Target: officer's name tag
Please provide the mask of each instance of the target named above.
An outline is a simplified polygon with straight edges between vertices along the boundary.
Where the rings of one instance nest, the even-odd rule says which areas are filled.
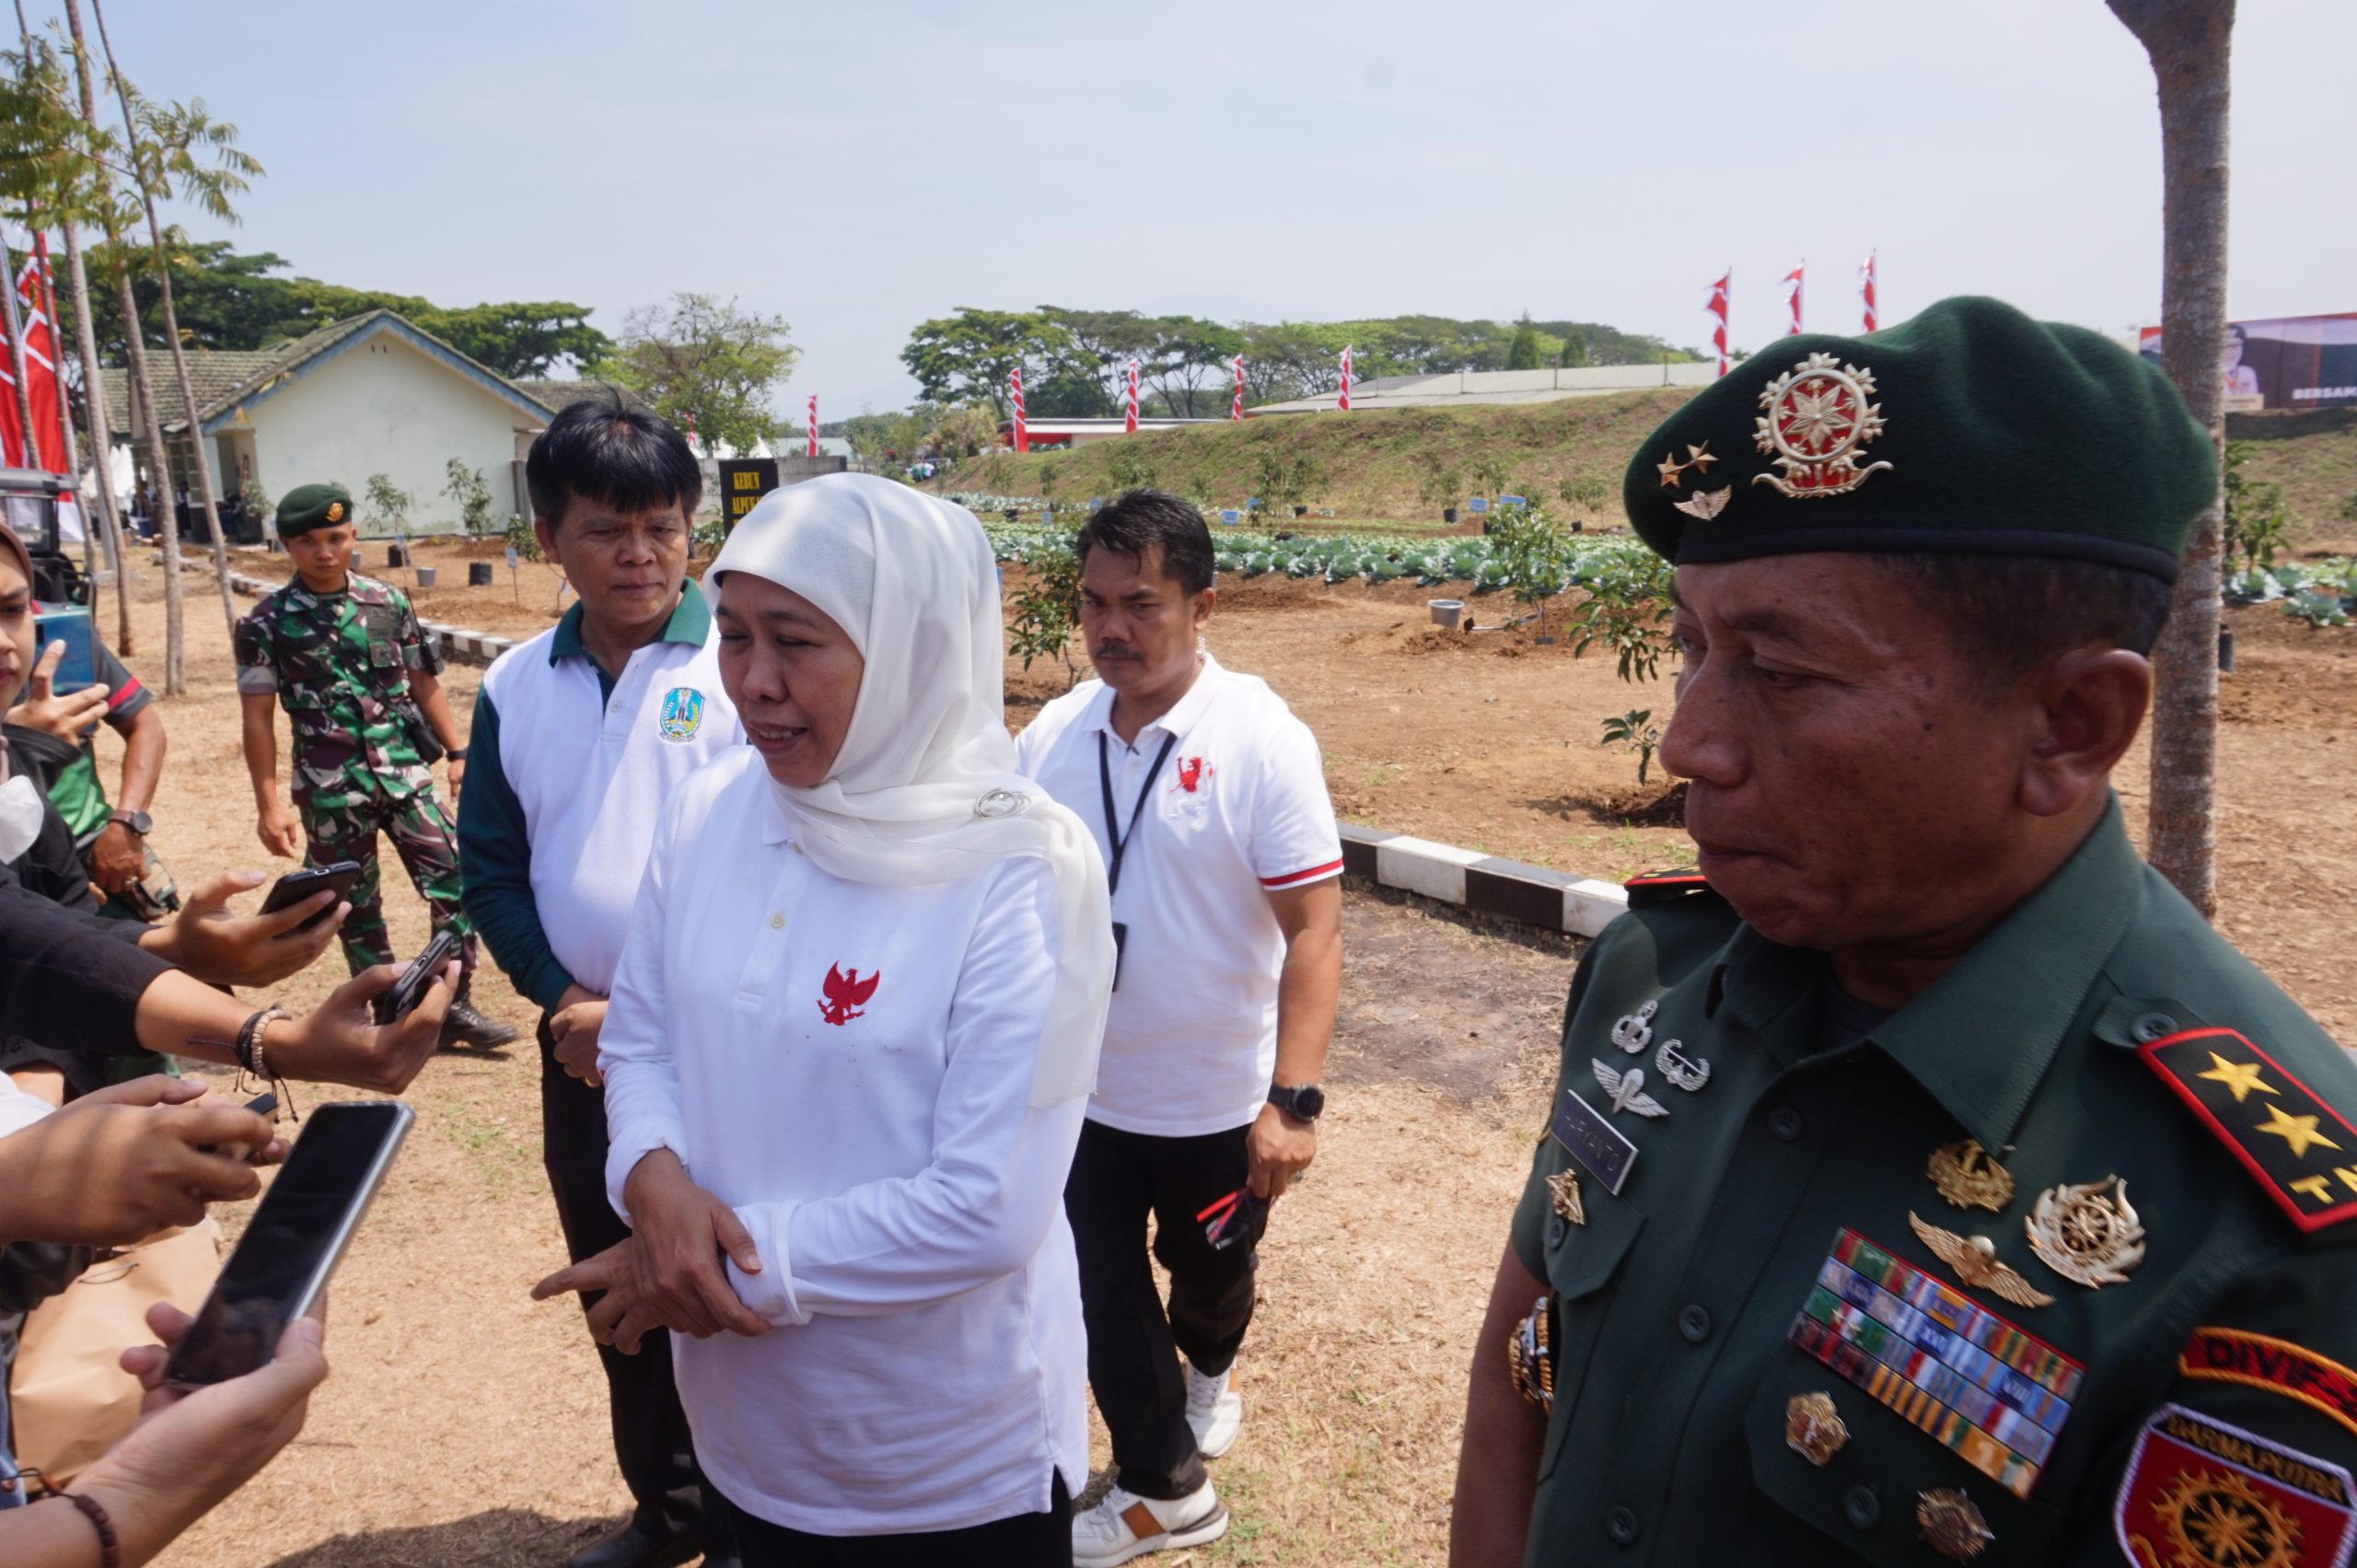
[[[1638,1147],[1573,1090],[1566,1089],[1549,1133],[1610,1193],[1619,1195],[1637,1157]]]

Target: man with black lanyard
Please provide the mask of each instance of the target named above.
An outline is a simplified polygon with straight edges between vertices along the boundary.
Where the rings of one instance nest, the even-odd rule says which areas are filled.
[[[1228,1521],[1203,1467],[1235,1443],[1242,1413],[1231,1370],[1254,1307],[1256,1249],[1269,1205],[1311,1161],[1324,1095],[1318,1085],[1334,1020],[1341,971],[1341,846],[1315,737],[1260,679],[1227,672],[1198,646],[1215,598],[1213,540],[1194,507],[1169,494],[1136,490],[1097,511],[1079,532],[1086,635],[1099,679],[1049,704],[1018,739],[1019,766],[1096,830],[1108,866],[1119,958],[1098,1077],[1065,1196],[1080,1271],[1092,1389],[1110,1433],[1120,1484],[1074,1524],[1077,1568],[1106,1568],[1146,1552],[1200,1544],[1224,1534]],[[1167,1316],[1144,1245],[1149,1212],[1155,1219],[1154,1254],[1172,1274]]]

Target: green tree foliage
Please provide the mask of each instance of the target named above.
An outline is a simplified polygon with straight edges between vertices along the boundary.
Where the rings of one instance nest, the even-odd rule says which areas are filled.
[[[396,486],[387,473],[377,472],[369,475],[366,482],[364,493],[369,520],[386,531],[398,534],[406,531],[408,514],[413,504],[412,494]]]
[[[645,398],[660,415],[683,430],[691,428],[710,450],[723,445],[744,453],[783,427],[768,403],[771,390],[787,377],[799,356],[784,319],[743,309],[735,299],[682,291],[659,306],[640,307],[626,314],[619,350],[599,370]]]
[[[1648,782],[1649,767],[1661,738],[1661,730],[1650,723],[1652,710],[1631,710],[1618,716],[1601,720],[1602,732],[1601,746],[1617,746],[1638,756],[1638,783],[1641,787]]]
[[[921,449],[933,421],[925,410],[888,413],[865,412],[842,422],[836,431],[850,442],[861,463],[871,468],[882,468],[913,459]]]
[[[447,461],[443,493],[458,505],[463,530],[470,535],[487,533],[492,526],[493,497],[482,470],[469,466],[454,456]]]
[[[1584,584],[1588,596],[1576,618],[1575,655],[1583,655],[1594,645],[1614,653],[1618,676],[1625,681],[1656,679],[1660,661],[1676,656],[1677,646],[1670,633],[1672,566],[1647,550],[1630,548],[1595,572]]]
[[[1062,662],[1067,673],[1067,691],[1076,681],[1077,668],[1071,653],[1071,637],[1078,626],[1082,603],[1080,565],[1071,533],[1059,529],[1057,537],[1027,552],[1022,563],[1028,570],[1010,596],[1007,638],[1008,651],[1027,672],[1036,658],[1050,657]]]
[[[1526,313],[1517,325],[1510,343],[1504,366],[1508,370],[1533,370],[1540,368],[1540,351],[1537,331]]]
[[[190,347],[215,350],[257,350],[297,338],[323,325],[377,308],[391,310],[498,374],[511,377],[545,376],[561,366],[592,366],[614,352],[612,340],[587,323],[590,308],[562,301],[491,303],[446,308],[422,297],[346,287],[307,277],[282,275],[291,263],[272,251],[242,255],[222,241],[192,241],[179,228],[166,231],[168,263],[180,326]],[[146,342],[161,344],[164,331],[159,288],[146,246],[92,246],[92,265],[107,275],[129,266]],[[93,297],[93,322],[102,358],[119,362],[123,353],[123,326],[119,300],[110,292]]]
[[[923,400],[947,406],[986,402],[999,421],[1011,417],[1009,375],[1020,367],[1028,387],[1065,366],[1075,348],[1069,330],[1042,313],[992,310],[960,307],[952,317],[925,320],[913,329],[900,358],[919,384]]]
[[[2271,567],[2277,556],[2288,547],[2289,503],[2280,483],[2252,478],[2244,471],[2253,449],[2247,441],[2229,441],[2224,449],[2222,478],[2224,496],[2223,548],[2226,560],[2238,563],[2246,573]]]

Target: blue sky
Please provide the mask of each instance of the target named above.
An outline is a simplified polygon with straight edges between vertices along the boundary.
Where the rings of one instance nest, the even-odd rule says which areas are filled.
[[[795,415],[815,391],[824,418],[899,405],[913,392],[896,358],[911,324],[960,305],[1120,307],[1264,320],[1407,313],[1591,319],[1699,345],[1708,284],[1733,264],[1736,343],[1757,347],[1782,327],[1782,274],[1806,258],[1812,328],[1855,328],[1857,261],[1879,250],[1886,324],[1953,292],[1994,293],[2039,314],[2115,330],[2158,315],[2159,136],[2150,67],[2099,0],[1458,1],[1211,0],[1158,7],[856,0],[833,6],[526,0],[382,4],[112,0],[108,14],[126,71],[153,96],[202,96],[267,167],[234,236],[191,217],[191,231],[285,255],[298,273],[459,304],[505,298],[578,300],[610,331],[627,308],[682,288],[715,292],[788,319],[804,356],[776,406]],[[2342,119],[2357,15],[2348,0],[2245,0],[2235,53],[2231,311],[2241,318],[2357,309],[2357,213]]]

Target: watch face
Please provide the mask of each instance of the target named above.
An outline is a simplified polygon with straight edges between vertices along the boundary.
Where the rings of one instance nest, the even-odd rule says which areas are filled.
[[[1294,1091],[1294,1114],[1301,1120],[1313,1121],[1321,1116],[1325,1102],[1325,1097],[1321,1088],[1312,1084]]]

